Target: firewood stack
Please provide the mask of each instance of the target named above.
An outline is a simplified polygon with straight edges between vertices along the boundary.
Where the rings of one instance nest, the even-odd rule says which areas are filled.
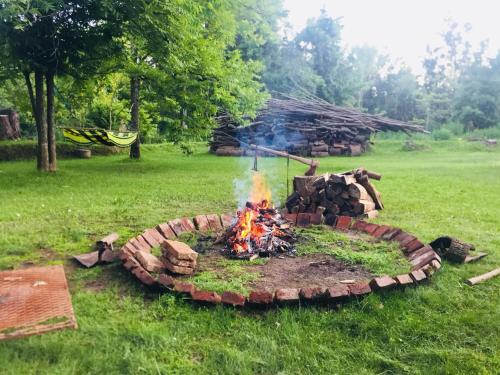
[[[219,126],[213,133],[213,138],[210,142],[210,151],[218,155],[239,156],[246,154],[245,144],[255,144],[289,152],[296,155],[319,157],[333,155],[345,155],[358,156],[367,149],[370,142],[370,135],[380,131],[387,131],[424,132],[422,127],[403,122],[365,113],[349,108],[335,106],[318,98],[300,99],[283,95],[283,99],[274,98],[269,100],[266,107],[262,110],[253,123],[248,126],[240,127],[230,119],[229,115],[222,115],[217,118]]]
[[[366,217],[371,218],[376,216],[379,210],[383,209],[383,204],[381,200],[381,195],[370,181],[370,177],[379,180],[382,176],[366,170],[361,167],[355,170],[338,174],[326,174],[319,176],[295,176],[293,181],[294,191],[287,199],[286,206],[288,213],[296,214],[301,213],[314,213],[323,215],[325,224],[333,224],[337,216]]]

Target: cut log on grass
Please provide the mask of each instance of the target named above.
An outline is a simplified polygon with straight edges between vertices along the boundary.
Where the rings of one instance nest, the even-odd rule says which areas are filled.
[[[467,284],[472,286],[497,276],[500,275],[500,267],[489,272],[466,280]]]
[[[466,243],[451,237],[447,236],[443,236],[438,238],[430,243],[431,247],[442,257],[450,261],[459,263],[463,263],[469,255],[470,251],[475,249],[474,245]]]
[[[473,256],[469,255],[465,257],[464,263],[467,263],[474,262],[483,258],[487,256],[487,253],[477,253],[477,255]]]

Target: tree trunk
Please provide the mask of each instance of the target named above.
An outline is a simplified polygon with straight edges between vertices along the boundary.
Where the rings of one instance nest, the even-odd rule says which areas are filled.
[[[50,171],[55,172],[57,169],[56,141],[55,133],[54,116],[54,73],[50,71],[46,73],[47,102],[47,125],[48,147],[49,169]]]
[[[37,135],[41,134],[40,125],[37,116],[37,114],[36,103],[30,76],[30,72],[29,71],[25,71],[23,72],[29,96],[32,112],[33,117],[35,120]],[[41,170],[41,162],[40,153],[41,152],[37,151],[37,168]],[[40,150],[40,142],[38,142],[38,150]]]
[[[38,148],[37,153],[39,162],[38,165],[38,169],[42,171],[49,171],[48,146],[48,142],[47,125],[45,115],[45,108],[44,104],[45,100],[44,91],[44,76],[42,71],[38,70],[35,73],[35,105],[36,109],[35,113],[35,117],[37,125],[38,137]]]
[[[130,127],[132,131],[136,131],[139,133],[140,129],[139,118],[139,106],[140,102],[139,98],[140,80],[137,76],[132,77],[130,82],[131,86],[131,122]],[[136,141],[131,145],[130,154],[130,158],[135,159],[140,159],[140,138],[138,134]]]

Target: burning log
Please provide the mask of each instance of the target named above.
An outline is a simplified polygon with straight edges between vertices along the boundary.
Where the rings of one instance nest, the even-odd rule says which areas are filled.
[[[293,243],[295,239],[289,224],[279,213],[276,209],[270,206],[268,200],[263,200],[259,203],[247,202],[244,208],[238,211],[235,222],[226,231],[224,237],[228,254],[234,257],[248,259],[257,255],[264,255],[295,254],[295,249]]]
[[[382,177],[378,174],[367,171],[361,167],[355,170],[337,174],[327,174],[320,176],[296,176],[293,181],[294,191],[288,198],[285,205],[289,213],[319,213],[323,215],[326,224],[333,224],[337,215],[357,217],[359,216],[372,217],[377,213],[376,209],[382,209],[383,207],[380,194],[370,182],[368,176],[371,175],[379,179]]]

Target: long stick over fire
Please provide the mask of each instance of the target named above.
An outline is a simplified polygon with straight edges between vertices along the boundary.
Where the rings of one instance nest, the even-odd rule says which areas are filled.
[[[270,153],[275,155],[284,157],[309,165],[309,169],[305,173],[306,176],[314,176],[317,168],[319,165],[319,161],[313,159],[309,159],[287,153],[287,152],[271,149],[264,147],[251,144],[249,145],[250,149],[254,150],[258,150]]]

